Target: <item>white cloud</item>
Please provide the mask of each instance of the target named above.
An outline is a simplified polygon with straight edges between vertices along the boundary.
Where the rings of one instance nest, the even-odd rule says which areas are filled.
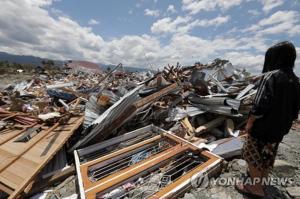
[[[273,9],[277,7],[282,5],[285,2],[282,0],[262,0],[263,7],[263,11],[266,13],[268,13]]]
[[[44,7],[50,5],[51,1],[36,0],[32,1],[5,0],[1,2],[0,13],[0,44],[1,42],[0,50],[18,54],[27,54],[58,59],[62,59],[66,58],[71,59],[86,57],[87,59],[96,57],[96,51],[100,50],[104,43],[102,37],[93,33],[91,29],[87,27],[81,27],[78,23],[67,17],[61,16],[57,18],[52,18]],[[22,17],[15,14],[16,13],[22,13]]]
[[[174,5],[169,5],[167,9],[167,12],[174,13],[176,13],[177,12]]]
[[[193,29],[193,28],[198,27],[218,26],[227,22],[231,18],[228,16],[219,16],[215,18],[211,19],[193,20],[194,19],[188,16],[185,17],[179,16],[174,20],[173,20],[169,17],[164,18],[157,21],[152,25],[151,30],[152,33],[160,34],[173,33],[186,33]]]
[[[234,64],[245,66],[251,66],[251,70],[258,69],[263,63],[263,55],[268,46],[265,39],[259,36],[239,37],[224,36],[207,39],[190,35],[188,32],[193,28],[219,25],[225,23],[229,20],[229,16],[220,16],[213,19],[194,19],[190,16],[173,18],[163,18],[152,25],[151,31],[155,33],[174,33],[170,36],[170,40],[163,45],[157,36],[149,35],[127,35],[122,37],[105,40],[99,35],[94,33],[92,28],[82,26],[78,23],[70,18],[59,14],[55,17],[51,16],[48,11],[52,1],[48,0],[28,0],[24,1],[14,0],[2,0],[0,10],[0,51],[5,51],[10,53],[32,55],[54,59],[71,59],[78,60],[82,59],[97,62],[111,64],[116,64],[120,62],[125,65],[146,67],[149,62],[157,67],[164,66],[169,63],[174,64],[179,61],[182,64],[193,64],[196,60],[205,63],[217,57],[230,59]],[[258,26],[270,26],[274,25],[271,21],[266,19],[261,21]],[[273,16],[273,21],[278,20],[276,24],[281,23],[279,17]],[[22,18],[15,14],[16,13],[22,13]],[[298,56],[300,50],[298,46]]]
[[[48,6],[52,3],[43,1],[39,2],[36,0],[32,2],[28,0],[19,2],[19,0],[6,0],[1,3],[0,12],[0,51],[16,54],[31,55],[47,58],[64,60],[71,59],[78,60],[82,59],[92,61],[103,63],[111,63],[115,64],[121,62],[126,65],[143,66],[146,62],[145,56],[152,60],[156,60],[161,49],[159,40],[153,37],[146,35],[139,36],[129,35],[120,38],[104,41],[102,37],[92,32],[91,28],[81,26],[75,21],[67,17],[60,16],[56,18],[51,17],[44,6]],[[20,17],[14,13],[21,13],[25,16]]]
[[[257,16],[261,14],[260,13],[258,10],[252,9],[254,10],[248,10],[248,13],[253,16]]]
[[[27,1],[27,3],[33,6],[47,6],[53,4],[51,3],[55,1],[53,0],[30,0],[32,1]]]
[[[241,5],[239,4],[243,1],[241,0],[182,0],[182,9],[190,12],[190,14],[196,14],[201,11],[211,11],[216,9],[219,8],[222,10],[227,10],[232,7],[234,6]]]
[[[265,35],[278,34],[282,33],[287,34],[291,36],[294,36],[300,34],[300,24],[299,26],[300,19],[300,15],[298,12],[294,11],[278,11],[273,14],[267,18],[262,19],[256,24],[255,24],[244,30],[241,32],[251,32],[255,34],[260,36]]]
[[[103,58],[102,61],[108,63],[122,63],[128,65],[139,66],[143,66],[146,62],[146,58],[152,60],[157,60],[157,55],[160,51],[160,44],[159,40],[148,35],[136,36],[132,35],[128,35],[121,38],[115,39],[111,41],[107,42],[105,46],[100,53]]]
[[[173,20],[169,17],[161,19],[160,19],[154,23],[153,24],[151,28],[151,32],[154,33],[160,34],[161,33],[174,33],[176,32],[178,27],[180,24],[183,25],[189,22],[192,19],[189,17],[184,17],[178,16],[175,20],[171,21]]]
[[[261,46],[264,44],[264,40],[261,38],[227,38],[223,37],[211,39],[205,39],[193,36],[186,34],[174,34],[169,44],[163,47],[159,55],[159,60],[158,64],[173,63],[179,62],[182,64],[192,64],[198,61],[205,63],[210,61],[215,58],[219,58],[226,59],[230,60],[234,65],[238,65],[240,67],[249,69],[252,72],[260,72],[262,68],[264,57],[264,53],[267,49],[267,45]],[[253,53],[253,48],[257,45],[263,48],[261,52],[257,54]]]
[[[291,21],[293,23],[298,21],[299,19],[299,13],[295,11],[279,11],[273,14],[268,18],[262,19],[259,23],[259,25],[264,26],[276,24],[281,23],[287,21]]]
[[[88,22],[89,25],[95,25],[99,24],[99,21],[98,21],[94,19],[90,19]]]
[[[218,26],[228,22],[230,18],[230,16],[219,16],[217,17],[212,19],[196,20],[197,22],[197,26]]]
[[[159,10],[155,10],[145,9],[144,11],[144,15],[149,16],[158,17],[160,14]]]
[[[295,64],[295,71],[299,78],[300,76],[300,47],[298,47],[296,48],[297,54],[297,58]]]
[[[227,59],[231,61],[233,65],[238,66],[244,67],[247,66],[247,69],[252,72],[255,73],[259,73],[262,71],[263,67],[264,59],[264,55],[262,54],[257,55],[250,53],[246,51],[245,52],[237,51],[232,51],[224,54],[224,59]]]

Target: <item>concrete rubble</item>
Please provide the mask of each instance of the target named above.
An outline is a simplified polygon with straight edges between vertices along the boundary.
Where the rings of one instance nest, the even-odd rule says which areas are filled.
[[[13,83],[0,90],[0,161],[0,182],[1,198],[30,198],[148,198],[161,196],[191,198],[242,198],[232,187],[212,185],[200,186],[193,185],[193,175],[206,174],[210,177],[242,177],[247,174],[246,163],[239,159],[245,135],[243,131],[261,75],[252,75],[246,70],[235,67],[227,60],[216,59],[212,63],[206,64],[197,63],[193,66],[167,65],[163,71],[133,72],[123,72],[121,63],[110,71],[96,73],[65,71],[52,76],[45,74],[37,74],[31,79]],[[285,189],[276,187],[277,192],[272,191],[274,198],[289,198],[297,194],[297,183]],[[22,168],[27,169],[20,185],[13,180],[22,177],[16,172],[21,172]],[[31,151],[31,159],[44,157],[43,161],[37,162],[24,161]],[[125,179],[107,185],[105,179],[114,180],[116,175]],[[14,148],[18,149],[13,159],[9,156]],[[299,131],[299,122],[295,122],[293,129]],[[45,148],[40,152],[37,147],[44,144]],[[280,173],[278,165],[272,175]],[[89,195],[91,189],[95,190],[95,195]],[[14,174],[12,166],[17,169]],[[156,156],[161,158],[155,162]],[[185,165],[183,160],[189,162]],[[198,169],[198,173],[192,173]]]

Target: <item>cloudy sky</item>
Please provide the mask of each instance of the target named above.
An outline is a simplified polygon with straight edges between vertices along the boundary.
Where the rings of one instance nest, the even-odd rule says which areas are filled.
[[[235,65],[246,67],[252,72],[261,70],[266,49],[271,45],[279,41],[286,40],[292,41],[298,49],[298,57],[296,69],[300,75],[300,0],[150,0],[43,0],[0,0],[0,50],[14,54],[31,55],[54,59],[80,59],[109,64],[122,63],[126,65],[142,67],[161,67],[168,63],[173,64],[177,62],[184,64],[191,64],[197,61],[204,63],[211,61],[218,57],[228,59]]]

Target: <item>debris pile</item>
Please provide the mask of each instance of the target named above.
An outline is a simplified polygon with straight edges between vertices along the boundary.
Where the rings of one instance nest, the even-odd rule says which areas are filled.
[[[110,71],[92,74],[79,71],[66,71],[52,76],[41,74],[30,80],[9,85],[0,92],[0,160],[0,191],[11,198],[28,197],[48,189],[53,190],[43,193],[66,196],[65,193],[54,193],[62,187],[61,182],[75,178],[70,176],[77,175],[79,191],[73,190],[69,195],[79,194],[81,198],[140,198],[168,196],[173,197],[182,195],[191,185],[191,177],[205,173],[216,176],[221,167],[222,158],[231,158],[240,155],[243,139],[243,130],[260,77],[252,75],[245,70],[234,67],[229,61],[217,59],[209,64],[196,63],[192,66],[166,66],[163,71],[155,72],[154,71],[135,73],[123,72],[120,64]],[[144,187],[152,187],[150,191]],[[55,187],[58,183],[60,188]]]

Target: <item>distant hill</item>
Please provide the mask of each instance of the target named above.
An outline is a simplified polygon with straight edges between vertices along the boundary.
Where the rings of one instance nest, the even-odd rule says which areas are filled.
[[[33,56],[23,55],[15,55],[3,52],[0,52],[0,61],[7,61],[11,63],[26,64],[31,64],[35,66],[42,65],[42,61],[45,60],[49,60],[46,58],[42,58]],[[62,66],[64,62],[65,61],[57,60],[53,60],[55,64],[55,65]]]
[[[125,71],[130,72],[142,72],[150,70],[146,68],[133,67],[127,66],[123,66],[125,70]],[[117,66],[113,65],[109,65],[103,64],[98,64],[101,66],[101,70],[104,71],[106,71],[109,66],[111,69],[112,69]]]
[[[0,52],[0,61],[7,61],[11,63],[26,64],[30,64],[36,66],[41,65],[42,67],[42,61],[45,60],[50,60],[46,58],[36,57],[37,56],[24,55],[17,55],[11,54],[4,52]],[[109,66],[111,69],[115,67],[114,65],[109,65],[100,63],[94,64],[94,63],[82,60],[74,60],[73,62],[78,64],[79,63],[85,67],[90,68],[94,68],[95,70],[95,66],[98,65],[98,66],[102,71],[106,71],[106,70]],[[132,72],[140,72],[147,71],[150,69],[148,69],[137,67],[124,66],[125,71]],[[53,60],[56,66],[61,66],[68,61],[59,60]]]
[[[82,71],[86,70],[98,72],[101,72],[101,68],[103,68],[98,64],[92,62],[76,60],[75,61],[73,60],[74,61],[69,61],[67,64],[68,67],[71,68],[78,70],[82,70]]]

